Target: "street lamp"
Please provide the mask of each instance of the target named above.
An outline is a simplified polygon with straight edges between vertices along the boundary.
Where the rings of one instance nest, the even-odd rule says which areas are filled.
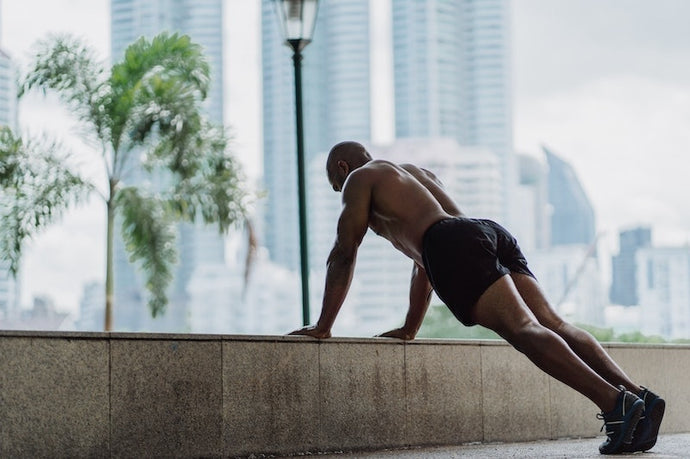
[[[318,0],[274,0],[286,45],[292,49],[293,53],[295,89],[298,181],[300,246],[303,322],[304,326],[310,323],[309,305],[309,270],[306,207],[306,195],[304,153],[302,102],[301,64],[302,56],[301,51],[311,42],[318,8]]]

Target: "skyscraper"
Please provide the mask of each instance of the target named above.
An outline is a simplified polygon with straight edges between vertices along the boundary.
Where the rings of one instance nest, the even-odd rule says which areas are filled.
[[[567,162],[543,146],[543,150],[546,155],[549,170],[548,175],[548,196],[552,211],[551,220],[551,242],[554,246],[574,244],[591,244],[595,242],[595,217],[593,207],[582,186],[573,167]]]
[[[640,323],[643,333],[651,335],[659,335],[668,339],[690,339],[690,247],[667,247],[663,248],[649,247],[644,247],[637,250],[636,255],[636,264],[637,292],[641,309],[641,319]]]
[[[366,142],[371,138],[371,96],[369,0],[320,1],[313,42],[304,49],[302,65],[304,118],[305,163],[308,164],[315,155],[325,152],[335,143],[342,140],[354,140]],[[263,239],[270,252],[271,260],[295,270],[299,265],[296,144],[295,125],[294,75],[290,49],[284,45],[272,0],[263,0],[262,5],[263,127],[264,151],[264,186],[268,194],[265,205],[265,233]]]
[[[142,36],[150,38],[164,31],[189,35],[194,42],[201,45],[211,67],[211,87],[205,105],[209,118],[216,123],[223,123],[223,0],[111,0],[111,57],[114,63],[122,59],[126,47]],[[188,305],[187,286],[196,268],[206,264],[222,264],[224,260],[224,239],[215,228],[186,224],[180,224],[178,236],[178,257],[180,261],[170,293],[171,302],[165,315],[159,319],[152,320],[146,306],[146,298],[141,279],[129,262],[120,239],[116,237],[115,254],[115,304],[114,321],[116,329],[137,330],[183,330],[187,328]],[[131,181],[142,180],[142,172],[132,174]]]
[[[465,145],[487,147],[498,156],[503,189],[502,213],[498,220],[506,221],[510,219],[509,193],[517,183],[512,134],[511,52],[510,10],[508,0],[392,0],[395,115],[395,137],[450,137]]]
[[[417,138],[421,144],[408,148],[424,164],[429,163],[425,154],[438,147],[439,138],[444,137],[454,145],[442,144],[440,152],[463,155],[452,164],[465,178],[453,186],[472,184],[472,174],[483,175],[473,183],[489,187],[481,190],[471,185],[458,196],[476,193],[464,201],[465,209],[484,217],[505,220],[507,187],[512,183],[512,139],[509,52],[508,1],[392,0],[392,32],[396,134],[398,138]],[[327,152],[334,143],[344,140],[355,140],[371,146],[372,81],[380,76],[372,74],[372,15],[371,0],[334,1],[321,0],[313,42],[304,49],[303,82],[306,157],[311,171],[307,179],[311,269],[322,270],[333,237],[339,206],[336,198],[330,200],[318,194],[330,192],[325,179],[325,162],[309,163],[316,155]],[[265,206],[265,242],[274,261],[293,270],[299,265],[294,114],[294,82],[290,50],[283,45],[272,0],[264,0],[262,14],[264,181],[268,195]],[[366,318],[379,323],[385,319],[380,310],[406,303],[409,278],[410,264],[384,241],[367,237],[358,260],[358,269],[377,274],[376,281],[359,283],[356,276],[350,297],[356,304],[358,324]],[[313,285],[312,294],[317,293],[321,283],[318,279]],[[398,143],[390,149],[407,148]],[[328,200],[333,209],[323,207]],[[458,144],[474,148],[460,148]]]
[[[512,99],[511,90],[509,0],[392,0],[392,25],[396,138],[427,138],[450,137],[465,145],[486,147],[497,155],[501,172],[502,208],[499,220],[507,220],[507,192],[516,181],[512,145]],[[347,2],[321,1],[313,41],[304,51],[303,84],[305,110],[305,143],[307,162],[316,154],[327,151],[335,143],[342,140],[370,141],[371,137],[371,33],[370,0],[352,0]],[[265,241],[274,261],[294,269],[298,266],[296,175],[294,124],[294,93],[292,63],[289,49],[283,45],[272,0],[263,0],[262,19],[264,178],[267,192]]]
[[[610,301],[613,303],[627,306],[638,305],[638,289],[636,276],[638,269],[636,263],[636,254],[639,249],[651,247],[651,228],[647,227],[639,227],[619,232],[619,253],[612,258],[612,281],[610,291]]]
[[[536,250],[548,248],[550,244],[550,221],[548,201],[548,173],[545,159],[527,155],[518,155],[519,177],[519,184],[516,188],[514,204],[520,209],[521,218],[515,219],[511,225],[511,231],[517,238],[524,253],[528,255]]]

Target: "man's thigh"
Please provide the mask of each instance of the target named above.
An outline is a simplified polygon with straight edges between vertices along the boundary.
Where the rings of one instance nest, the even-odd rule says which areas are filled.
[[[492,330],[504,337],[508,336],[528,324],[538,321],[521,296],[510,274],[505,275],[492,284],[481,296],[472,310],[472,318],[476,323]]]
[[[511,273],[512,280],[524,302],[542,325],[552,330],[556,330],[563,322],[562,318],[556,312],[549,302],[540,286],[534,277],[519,273]]]

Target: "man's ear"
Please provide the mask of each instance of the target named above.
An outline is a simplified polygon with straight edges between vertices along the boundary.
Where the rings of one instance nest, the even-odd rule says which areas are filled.
[[[338,168],[340,169],[347,175],[350,169],[348,163],[343,160],[339,160],[337,163]]]

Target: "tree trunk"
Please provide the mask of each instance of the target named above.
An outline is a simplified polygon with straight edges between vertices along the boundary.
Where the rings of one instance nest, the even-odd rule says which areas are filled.
[[[105,318],[104,331],[108,332],[112,330],[114,290],[113,267],[113,253],[114,201],[114,188],[111,183],[110,197],[107,202],[107,218],[106,261],[105,297]]]

